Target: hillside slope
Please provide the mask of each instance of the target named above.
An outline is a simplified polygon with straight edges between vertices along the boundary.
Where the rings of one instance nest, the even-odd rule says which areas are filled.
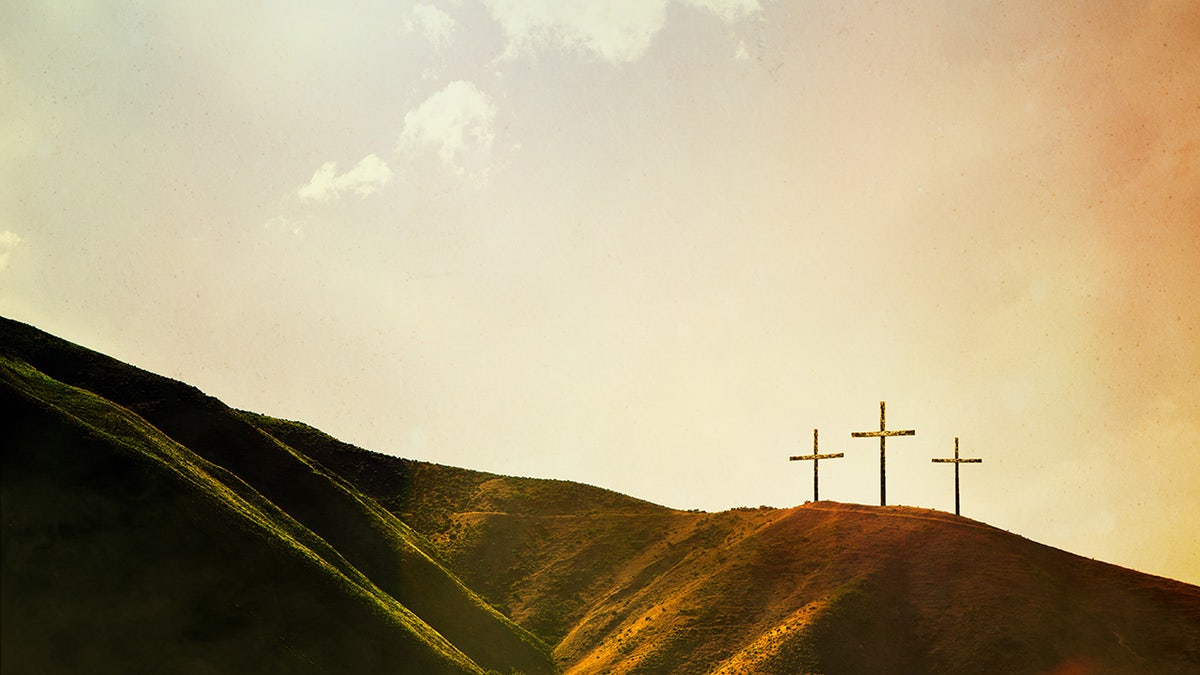
[[[403,515],[406,521],[420,531],[434,532],[451,525],[447,519],[450,514],[472,511],[548,515],[576,515],[584,513],[668,513],[670,509],[609,490],[569,481],[513,477],[413,460],[373,452],[341,441],[302,422],[283,420],[242,410],[242,415],[253,424],[333,470],[390,510]]]
[[[557,646],[557,654],[577,673],[666,672],[682,673],[913,672],[1100,672],[1105,673],[1194,672],[1200,663],[1200,588],[1080,558],[956,516],[920,509],[817,504],[790,509],[702,515],[674,529],[665,541],[653,543],[627,567],[633,573],[673,558],[672,565],[643,583],[631,575],[597,603]],[[690,545],[702,536],[712,545]]]
[[[397,601],[380,590],[325,543],[240,481],[174,442],[136,416],[92,394],[51,380],[26,364],[0,357],[0,406],[7,416],[0,476],[3,528],[0,598],[0,664],[4,673],[46,673],[233,672],[290,673],[391,672],[397,662],[436,673],[481,673],[479,667]]]
[[[0,319],[0,352],[31,366],[142,421],[144,426],[222,469],[219,479],[275,507],[386,596],[414,614],[482,668],[504,672],[547,673],[555,670],[546,645],[490,606],[429,555],[429,545],[398,518],[316,462],[250,424],[220,402],[187,385],[149,373],[7,319]],[[69,407],[63,411],[70,417],[78,413]],[[109,497],[119,501],[123,496],[115,492]],[[44,420],[52,427],[62,421]]]
[[[587,605],[609,589],[615,569],[650,542],[660,539],[685,514],[601,488],[565,481],[510,477],[379,454],[343,442],[302,423],[243,412],[247,419],[332,469],[426,535],[456,571],[502,612],[553,645],[585,614]]]
[[[497,607],[551,644],[560,663],[569,673],[910,673],[917,672],[980,673],[1200,673],[1200,588],[1082,558],[952,514],[906,507],[876,507],[823,502],[787,509],[741,509],[713,514],[674,511],[572,483],[506,478],[364,452],[296,423],[259,420],[391,508],[422,513],[413,521],[435,543],[449,566]]]

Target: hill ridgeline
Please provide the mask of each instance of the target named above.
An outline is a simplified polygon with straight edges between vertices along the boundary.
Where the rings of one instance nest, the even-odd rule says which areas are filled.
[[[399,458],[350,446],[304,424],[231,409],[193,387],[128,365],[20,323],[0,317],[0,402],[6,418],[0,469],[0,673],[808,673],[1200,673],[1200,587],[1081,558],[968,519],[935,510],[819,502],[787,509],[740,509],[719,513],[682,512],[579,483],[503,476]]]

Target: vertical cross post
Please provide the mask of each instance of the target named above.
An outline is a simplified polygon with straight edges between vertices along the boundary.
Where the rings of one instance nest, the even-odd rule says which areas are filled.
[[[878,437],[880,441],[880,475],[881,489],[880,494],[881,506],[886,506],[886,438],[890,436],[915,436],[915,430],[886,430],[886,402],[880,401],[880,431],[862,432],[852,432],[851,436],[855,438],[870,437]]]
[[[795,456],[789,457],[789,461],[806,460],[813,460],[813,502],[819,501],[818,463],[820,459],[830,459],[843,457],[845,453],[818,454],[818,430],[814,428],[813,439],[813,454],[809,455]]]
[[[959,451],[959,439],[955,436],[954,443],[954,458],[933,458],[931,462],[938,463],[954,463],[955,497],[955,514],[960,516],[960,494],[959,471],[959,465],[963,463],[980,463],[984,460],[980,458],[960,458]]]

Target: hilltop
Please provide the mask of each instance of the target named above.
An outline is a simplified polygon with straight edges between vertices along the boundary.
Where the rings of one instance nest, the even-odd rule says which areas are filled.
[[[511,477],[399,458],[354,447],[302,423],[232,409],[190,386],[136,368],[0,317],[0,403],[10,419],[3,446],[0,671],[6,672],[633,673],[1196,672],[1200,667],[1200,588],[1083,558],[965,518],[932,510],[819,502],[787,509],[738,509],[720,513],[680,512],[603,489],[571,482]]]

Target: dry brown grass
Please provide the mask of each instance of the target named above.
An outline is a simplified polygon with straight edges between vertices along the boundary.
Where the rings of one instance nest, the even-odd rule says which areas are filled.
[[[554,644],[558,661],[571,673],[1009,672],[1016,673],[1069,672],[1083,668],[1105,673],[1194,672],[1200,664],[1200,588],[1081,558],[964,518],[924,509],[820,503],[783,510],[749,510],[710,514],[676,512],[539,516],[481,512],[458,515],[456,544],[446,549],[450,565],[527,627]]]

